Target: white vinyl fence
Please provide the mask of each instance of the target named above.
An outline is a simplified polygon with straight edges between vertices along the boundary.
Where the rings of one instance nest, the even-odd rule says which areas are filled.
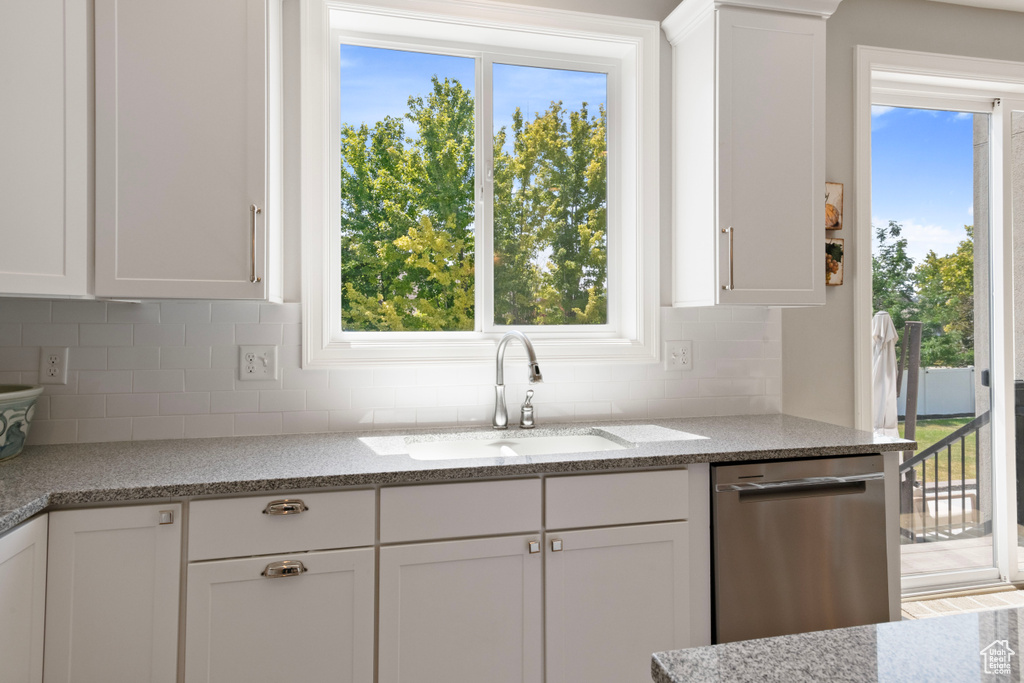
[[[919,372],[919,383],[917,415],[922,416],[965,415],[975,413],[975,371],[973,367],[965,368],[921,368]],[[898,413],[901,419],[906,414],[906,372],[904,372],[898,406]]]

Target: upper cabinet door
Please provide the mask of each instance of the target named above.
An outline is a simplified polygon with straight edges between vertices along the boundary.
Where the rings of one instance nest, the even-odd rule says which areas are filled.
[[[79,0],[3,0],[0,9],[0,179],[0,294],[88,295],[89,233],[89,115],[88,4]]]
[[[825,64],[825,22],[840,0],[686,0],[662,24],[673,47],[673,306],[705,306],[717,304],[783,305],[819,305],[825,302],[824,244]]]
[[[819,18],[727,8],[719,11],[718,154],[719,302],[723,304],[824,304],[824,145],[825,22]]]
[[[261,299],[267,295],[267,250],[266,227],[268,124],[268,9],[265,0],[96,0],[96,294],[100,296],[170,298]]]

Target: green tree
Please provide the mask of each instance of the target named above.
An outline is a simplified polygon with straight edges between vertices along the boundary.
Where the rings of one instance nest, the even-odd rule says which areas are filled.
[[[967,236],[952,254],[939,256],[933,251],[929,252],[922,263],[917,265],[914,274],[921,320],[923,324],[922,337],[922,366],[966,367],[973,364],[974,354],[974,265],[973,226],[964,226]]]
[[[899,337],[896,354],[900,354],[905,322],[917,319],[918,313],[915,289],[914,270],[914,262],[907,252],[907,239],[902,236],[902,226],[895,221],[890,220],[887,227],[875,227],[875,233],[878,244],[877,252],[872,256],[872,293],[873,313],[888,311]]]

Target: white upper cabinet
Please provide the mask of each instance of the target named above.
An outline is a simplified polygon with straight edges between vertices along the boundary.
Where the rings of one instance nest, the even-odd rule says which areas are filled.
[[[278,175],[280,99],[272,93],[279,88],[279,3],[272,0],[96,0],[96,295],[116,297],[258,299],[273,297],[280,281],[273,261],[275,231],[268,231],[280,210]]]
[[[88,274],[91,257],[89,227],[89,104],[88,3],[77,0],[3,0],[0,7],[0,163],[0,294],[27,294],[81,296],[88,294]]]
[[[674,162],[673,217],[673,305],[702,306],[717,304],[813,305],[824,304],[825,19],[835,10],[840,0],[775,0],[771,2],[686,0],[662,24],[673,47],[673,152]]]

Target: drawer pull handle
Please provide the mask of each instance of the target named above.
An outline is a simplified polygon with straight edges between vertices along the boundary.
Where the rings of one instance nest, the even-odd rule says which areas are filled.
[[[562,551],[563,547],[563,543],[561,539],[556,539],[551,541],[551,548],[552,552],[558,552]]]
[[[283,515],[298,514],[310,509],[301,499],[281,499],[269,503],[263,511],[263,514],[276,515]]]
[[[261,575],[267,578],[286,578],[300,575],[308,570],[301,561],[291,560],[286,560],[268,564]]]
[[[528,541],[528,552],[531,554],[535,554],[540,552],[540,543],[537,541]]]

